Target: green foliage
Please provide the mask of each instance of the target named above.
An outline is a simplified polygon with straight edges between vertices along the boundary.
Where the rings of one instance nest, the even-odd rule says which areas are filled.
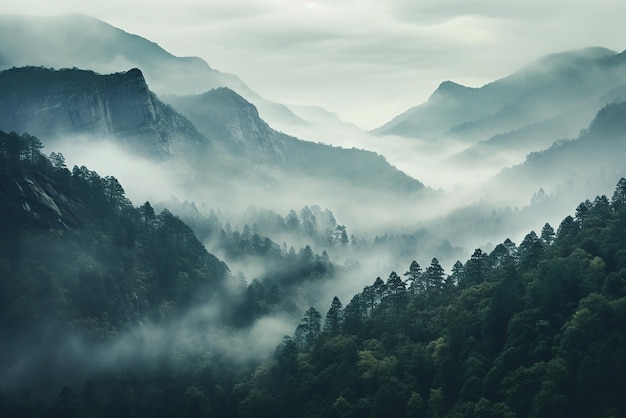
[[[33,358],[52,356],[47,366],[52,374],[59,374],[53,350],[70,340],[92,344],[112,343],[120,334],[149,321],[166,325],[177,316],[206,302],[221,289],[229,275],[227,266],[207,252],[188,227],[166,210],[156,216],[149,203],[136,210],[125,196],[123,188],[114,177],[102,177],[84,167],[74,167],[71,173],[61,162],[60,156],[54,165],[40,154],[33,137],[8,134],[9,138],[17,138],[30,145],[29,156],[0,167],[0,189],[3,199],[0,209],[0,337],[3,343],[0,367],[5,371],[20,355],[21,350],[37,350],[40,345],[44,353]],[[79,396],[68,388],[64,388],[54,407],[53,416],[87,416]],[[29,373],[44,383],[49,376],[45,370],[36,370],[40,365],[36,362]],[[70,382],[78,372],[66,365],[67,378],[54,377],[54,381]]]
[[[546,224],[540,236],[531,231],[517,248],[509,239],[487,254],[478,248],[466,263],[457,262],[448,276],[435,257],[423,272],[416,261],[410,264],[404,281],[393,271],[385,282],[379,276],[344,307],[335,297],[323,322],[319,310],[308,308],[293,337],[286,337],[267,363],[232,364],[212,353],[195,354],[155,349],[157,361],[94,373],[80,385],[50,377],[57,385],[48,401],[40,402],[27,392],[0,391],[0,416],[153,417],[180,416],[330,417],[413,416],[440,417],[577,417],[626,415],[626,361],[624,357],[626,318],[626,216],[623,178],[610,202],[605,196],[578,205],[575,217],[565,218],[556,232]],[[28,207],[3,203],[0,242],[0,339],[17,344],[27,340],[53,345],[64,335],[79,335],[91,341],[109,341],[143,319],[166,324],[177,316],[221,293],[228,267],[207,252],[187,225],[166,209],[157,215],[149,202],[136,209],[125,199],[123,189],[113,177],[102,177],[84,167],[74,167],[71,173],[59,163],[48,163],[31,155],[3,167],[3,192],[16,194],[13,180],[30,178],[19,186],[34,191]],[[232,309],[252,321],[281,303],[284,281],[252,280]],[[329,261],[305,247],[298,252],[278,250],[277,254],[309,269]],[[314,233],[313,209],[291,217],[291,226]],[[243,228],[239,241],[263,246],[263,240],[254,239],[254,228]],[[2,353],[7,365],[16,357],[10,344],[3,344]],[[53,337],[41,339],[42,323]],[[51,205],[61,193],[68,202]],[[224,225],[224,235],[234,239],[234,232]]]
[[[575,218],[565,218],[557,233],[546,223],[540,237],[531,231],[518,248],[509,240],[497,246],[490,255],[477,250],[464,265],[458,261],[447,277],[435,258],[423,273],[416,262],[410,263],[405,283],[393,272],[385,284],[379,277],[345,307],[341,332],[300,347],[301,354],[293,357],[292,375],[301,385],[298,389],[290,388],[290,396],[307,406],[315,401],[317,414],[329,416],[534,417],[552,416],[561,417],[618,416],[626,414],[626,403],[620,391],[626,384],[626,362],[622,355],[626,340],[622,331],[626,329],[625,216],[619,191],[625,181],[620,181],[616,195],[610,203],[604,196],[580,205]],[[272,407],[290,416],[310,416],[316,413],[283,409],[280,392],[270,391],[275,400]],[[347,338],[352,342],[340,352],[334,351],[339,341]],[[319,387],[320,381],[334,383]],[[254,386],[254,390],[264,391],[264,387]]]

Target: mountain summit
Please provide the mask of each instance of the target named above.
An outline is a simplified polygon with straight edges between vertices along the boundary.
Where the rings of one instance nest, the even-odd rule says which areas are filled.
[[[269,101],[252,90],[235,75],[220,72],[198,57],[178,57],[166,51],[156,43],[113,26],[98,19],[82,14],[70,14],[53,17],[39,17],[19,15],[0,15],[0,68],[7,69],[12,67],[39,66],[58,68],[87,68],[102,74],[124,71],[134,67],[140,68],[152,90],[159,95],[175,94],[180,95],[197,94],[219,87],[229,87],[258,106],[263,116],[273,123],[279,122],[291,125],[305,124],[303,120],[290,111],[286,106]]]
[[[104,138],[113,138],[153,156],[165,156],[173,154],[173,148],[186,142],[203,143],[207,142],[192,124],[170,107],[164,104],[150,91],[140,70],[136,69],[109,75],[100,75],[90,71],[74,69],[56,70],[36,67],[10,69],[0,73],[0,129],[7,131],[26,132],[43,137],[86,134]]]
[[[549,135],[553,138],[573,136],[588,124],[598,109],[608,102],[624,97],[626,90],[626,56],[604,48],[589,48],[581,50],[565,52],[546,56],[510,75],[478,88],[470,88],[448,81],[442,83],[426,103],[410,109],[374,131],[378,134],[393,135],[431,139],[444,137],[461,139],[466,142],[485,140],[499,133],[524,129],[532,125],[543,124],[543,130],[550,129]]]

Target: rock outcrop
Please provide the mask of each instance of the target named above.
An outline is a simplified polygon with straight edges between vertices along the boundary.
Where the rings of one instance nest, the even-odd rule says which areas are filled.
[[[14,167],[15,168],[0,167],[0,192],[3,197],[0,207],[0,212],[3,217],[11,219],[18,223],[33,222],[44,225],[47,229],[58,230],[63,230],[69,227],[76,226],[85,215],[86,210],[84,205],[80,200],[68,197],[62,192],[54,180],[39,171]]]
[[[179,97],[175,96],[164,98],[184,115],[188,117],[200,131],[213,143],[218,142],[231,153],[255,159],[255,161],[268,163],[279,166],[285,166],[289,157],[286,153],[285,135],[274,130],[260,117],[256,107],[231,89],[221,87],[199,95]]]
[[[188,143],[202,143],[207,141],[191,123],[173,109],[163,103],[150,91],[140,70],[134,69],[121,73],[102,75],[89,71],[74,69],[55,70],[37,67],[13,68],[0,73],[0,129],[6,131],[27,132],[43,137],[70,135],[87,135],[116,140],[157,158],[172,155],[177,145]]]

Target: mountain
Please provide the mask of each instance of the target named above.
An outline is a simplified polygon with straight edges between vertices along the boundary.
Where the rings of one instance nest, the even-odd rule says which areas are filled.
[[[448,159],[449,164],[468,167],[474,166],[478,163],[484,166],[495,167],[508,167],[523,161],[530,152],[544,149],[550,145],[556,140],[576,137],[580,132],[580,125],[571,122],[571,115],[563,115],[563,116],[527,125],[521,128],[497,134],[485,140],[478,141]]]
[[[626,179],[620,179],[611,199],[604,195],[583,203],[555,229],[545,223],[539,235],[531,230],[517,246],[508,238],[488,253],[477,248],[465,263],[458,261],[448,275],[436,257],[423,269],[413,260],[403,276],[391,271],[386,281],[368,271],[370,283],[343,305],[337,296],[326,302],[327,314],[311,306],[286,337],[274,336],[278,318],[263,318],[248,339],[237,340],[237,327],[215,328],[221,310],[239,301],[241,308],[264,309],[281,290],[255,280],[236,298],[227,292],[231,277],[225,265],[206,252],[187,226],[166,210],[156,215],[148,202],[136,209],[125,198],[120,183],[82,167],[70,171],[38,152],[40,145],[32,136],[0,133],[0,320],[0,415],[10,417],[159,417],[393,416],[484,417],[545,416],[563,417],[624,416],[626,408],[623,392],[626,370],[623,354],[626,315]],[[618,139],[625,128],[621,102],[601,110],[588,132],[592,136]],[[229,357],[253,352],[269,337],[275,348],[265,361],[233,360]],[[40,217],[50,210],[50,198],[66,220],[68,208],[75,208],[73,225],[52,224]]]
[[[550,138],[563,138],[570,137],[586,126],[597,110],[605,104],[620,98],[626,98],[626,52],[618,53],[602,48],[591,48],[546,56],[510,75],[478,88],[471,88],[448,81],[442,83],[426,103],[410,109],[374,131],[380,135],[396,135],[429,139],[450,138],[472,143],[482,140],[488,140],[498,134],[504,135],[508,132],[522,132],[540,123],[550,133],[531,146],[548,146]],[[525,140],[512,134],[507,141],[519,142]]]
[[[274,130],[261,119],[255,106],[230,89],[219,88],[197,96],[172,97],[168,100],[186,116],[162,102],[150,91],[139,69],[107,75],[76,69],[54,70],[36,67],[8,69],[0,73],[0,130],[26,132],[45,139],[49,146],[55,138],[74,137],[82,144],[92,144],[90,152],[98,149],[95,145],[100,138],[108,138],[144,156],[160,159],[175,157],[181,167],[185,167],[190,189],[221,177],[220,187],[213,188],[215,193],[248,185],[266,192],[269,186],[278,194],[295,193],[305,184],[311,185],[313,180],[324,190],[332,183],[335,192],[342,194],[357,185],[366,196],[374,189],[394,193],[411,193],[425,190],[424,185],[390,165],[381,155],[363,150],[341,148],[299,140]]]
[[[192,144],[206,144],[207,140],[199,133],[191,123],[170,107],[164,104],[150,91],[142,74],[138,69],[103,76],[90,71],[74,69],[54,70],[38,67],[23,67],[0,72],[0,129],[7,131],[28,132],[36,136],[51,137],[66,135],[87,135],[114,139],[152,156],[163,157],[172,155],[175,149]]]
[[[624,416],[626,405],[621,388],[626,384],[626,364],[621,353],[626,340],[622,329],[626,326],[626,179],[620,179],[611,199],[601,195],[574,216],[564,218],[557,230],[545,223],[540,233],[529,232],[518,246],[507,238],[488,253],[477,248],[465,263],[457,262],[447,275],[435,257],[424,269],[414,260],[402,277],[392,271],[386,281],[377,276],[345,305],[336,297],[322,306],[329,310],[308,309],[292,337],[285,337],[274,358],[266,363],[264,379],[251,379],[240,406],[241,416],[260,416],[445,417],[555,417]],[[328,312],[323,322],[321,312]]]
[[[276,128],[299,138],[315,142],[320,141],[327,143],[331,143],[336,146],[349,147],[353,146],[364,147],[363,137],[367,136],[361,128],[354,124],[343,120],[336,114],[321,107],[317,106],[296,105],[288,104],[289,109],[308,123],[293,124],[287,125],[283,124],[279,125],[271,124]]]
[[[283,140],[286,136],[274,130],[260,117],[256,107],[231,89],[221,87],[199,95],[189,96],[169,96],[164,99],[190,119],[200,132],[212,141],[220,143],[231,153],[253,158],[259,162],[272,163],[281,166],[285,165],[289,157]]]
[[[33,390],[48,392],[47,383],[63,375],[70,381],[79,378],[85,368],[95,370],[101,367],[97,352],[104,342],[122,342],[125,334],[134,330],[146,330],[149,323],[166,324],[179,318],[200,304],[205,304],[217,293],[224,295],[223,287],[230,277],[228,267],[204,248],[187,225],[166,210],[156,214],[148,202],[136,209],[125,196],[124,188],[113,176],[103,177],[83,166],[69,171],[59,159],[53,162],[39,152],[42,143],[30,135],[9,134],[0,132],[0,298],[0,391],[13,384],[30,386]],[[120,360],[125,356],[110,345],[108,352]]]
[[[0,15],[0,68],[31,66],[41,66],[57,68],[85,68],[101,73],[121,72],[134,67],[141,69],[153,91],[160,95],[169,94],[197,94],[216,87],[225,86],[231,88],[257,105],[265,118],[277,124],[296,125],[307,124],[283,105],[265,99],[253,91],[235,75],[223,73],[210,67],[205,61],[197,57],[177,57],[166,51],[157,44],[139,36],[124,31],[95,18],[79,14],[73,14],[54,17],[40,17],[17,15]]]
[[[583,130],[576,139],[557,141],[549,148],[543,151],[531,153],[523,163],[504,170],[493,179],[487,189],[492,189],[496,194],[511,184],[515,184],[518,193],[531,193],[542,187],[546,193],[556,195],[569,200],[578,199],[592,188],[599,190],[608,189],[615,179],[626,175],[626,169],[622,157],[626,151],[626,101],[607,104],[597,114],[587,129]]]
[[[340,148],[318,143],[300,140],[272,129],[260,116],[254,105],[230,89],[219,88],[200,95],[176,97],[168,97],[167,101],[192,121],[199,131],[215,144],[219,143],[232,154],[249,160],[253,165],[264,164],[273,168],[278,167],[285,172],[301,176],[312,176],[319,179],[332,179],[358,186],[398,192],[416,192],[424,189],[424,185],[390,165],[383,156],[366,150]]]

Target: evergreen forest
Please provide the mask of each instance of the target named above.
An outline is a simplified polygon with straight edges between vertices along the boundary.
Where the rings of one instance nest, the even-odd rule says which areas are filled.
[[[294,312],[292,284],[332,279],[337,270],[327,254],[317,255],[309,248],[286,251],[258,234],[242,236],[222,230],[220,236],[231,254],[267,256],[288,266],[249,283],[231,273],[227,265],[206,250],[189,226],[166,209],[157,213],[148,201],[136,208],[126,197],[122,185],[112,176],[103,177],[85,167],[66,168],[62,154],[43,155],[41,141],[27,134],[0,133],[0,363],[3,389],[0,393],[0,417],[605,417],[626,417],[626,333],[626,178],[619,179],[613,195],[583,201],[555,228],[547,223],[538,234],[531,230],[519,244],[507,239],[488,253],[479,249],[446,273],[436,257],[423,267],[413,260],[404,271],[390,272],[388,278],[372,277],[371,283],[348,301],[335,297],[324,306],[310,306],[292,333],[277,341],[271,358],[236,354],[234,350],[252,351],[252,346],[218,348],[220,337],[235,335],[269,312]]]

